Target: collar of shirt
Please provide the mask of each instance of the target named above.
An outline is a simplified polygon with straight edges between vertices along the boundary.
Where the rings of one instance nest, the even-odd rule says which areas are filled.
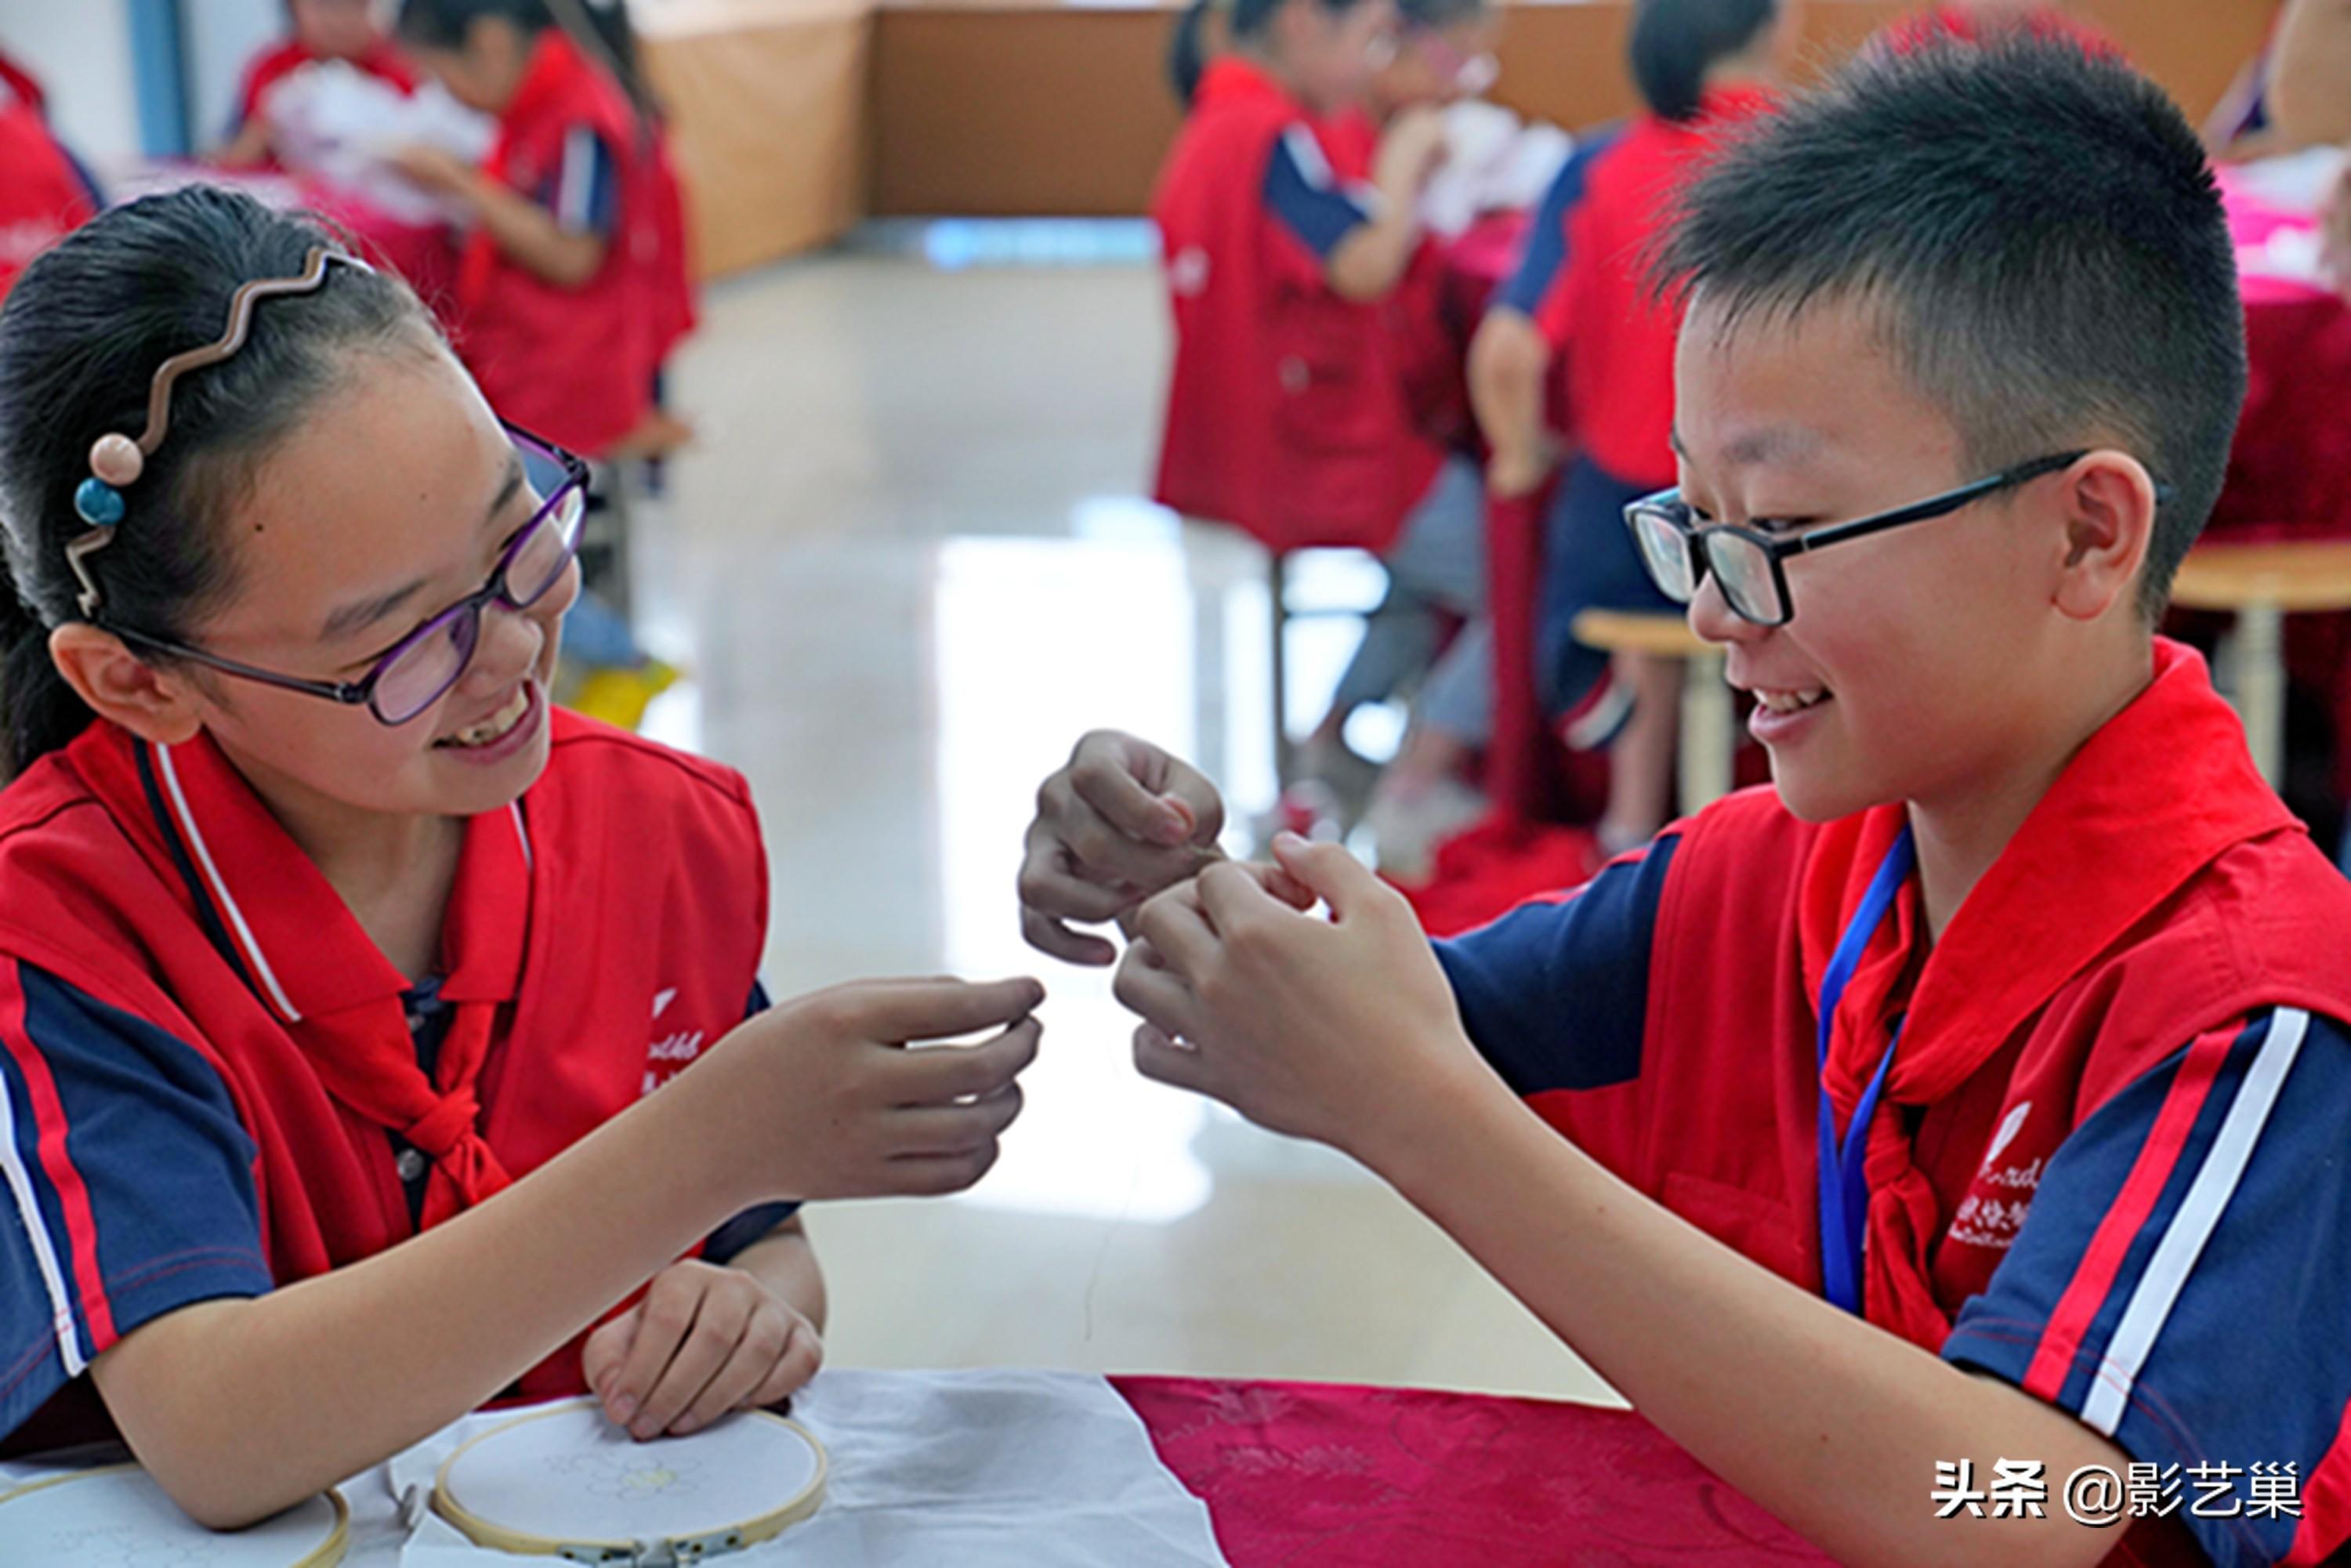
[[[1915,877],[1848,988],[1833,1040],[1825,1082],[1840,1114],[1849,1113],[1882,1057],[1892,1013],[1904,1011],[1903,1037],[1885,1092],[1889,1102],[1926,1106],[1952,1094],[2058,989],[2215,858],[2240,842],[2303,828],[2253,768],[2234,714],[2214,691],[2201,656],[2179,643],[2157,640],[2154,678],[2141,695],[2085,743],[1920,963],[1914,960],[1922,930]],[[1897,802],[1832,824],[1821,832],[1804,870],[1800,934],[1808,993],[1816,998],[1833,950],[1886,853],[1908,820]]]

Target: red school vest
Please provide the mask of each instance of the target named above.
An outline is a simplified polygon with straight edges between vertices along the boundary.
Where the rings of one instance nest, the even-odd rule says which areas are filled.
[[[556,27],[541,30],[523,79],[503,115],[484,170],[504,185],[533,193],[560,167],[567,133],[583,125],[600,135],[615,162],[620,213],[601,267],[586,284],[571,288],[546,281],[506,256],[478,226],[465,245],[458,281],[460,352],[495,410],[517,424],[589,456],[600,455],[643,420],[649,407],[654,335],[649,281],[659,249],[655,203],[637,117],[624,94]]]
[[[45,117],[46,98],[37,79],[0,55],[0,298],[5,296],[18,274],[30,261],[94,214],[87,190],[50,131]]]
[[[1959,1223],[1959,1210],[1993,1205],[2018,1224],[2049,1155],[2106,1100],[2203,1033],[2273,1005],[2351,1018],[2351,888],[2252,768],[2235,716],[2213,692],[2200,656],[2159,641],[2152,685],[2085,744],[1919,964],[1916,878],[1851,981],[1833,1040],[1828,1078],[1840,1121],[1850,1116],[1897,1013],[1905,1018],[1891,1074],[1864,1155],[1870,1197],[1863,1304],[1867,1320],[1929,1349],[1940,1348],[1964,1300],[1985,1290],[2015,1230]],[[1545,1092],[1530,1102],[1550,1123],[1664,1206],[1795,1283],[1818,1292],[1816,1003],[1829,956],[1906,817],[1897,804],[1819,826],[1799,822],[1767,788],[1729,797],[1686,824],[1658,906],[1640,1077],[1603,1090]]]
[[[1591,167],[1585,196],[1567,214],[1566,271],[1545,302],[1538,319],[1559,355],[1570,435],[1600,468],[1627,484],[1662,488],[1676,482],[1670,442],[1674,411],[1673,363],[1681,311],[1656,296],[1646,270],[1653,245],[1670,218],[1678,190],[1720,138],[1774,106],[1776,96],[1762,89],[1709,90],[1694,120],[1675,122],[1655,114],[1642,116]]]
[[[1175,357],[1154,498],[1186,515],[1236,525],[1277,550],[1330,545],[1384,549],[1433,478],[1443,454],[1412,431],[1396,346],[1382,305],[1348,302],[1327,287],[1322,262],[1267,210],[1262,192],[1277,141],[1294,124],[1310,126],[1339,180],[1362,178],[1360,139],[1332,138],[1271,78],[1247,61],[1228,58],[1211,65],[1152,198],[1175,328]]]
[[[388,1133],[333,1098],[313,1057],[335,1018],[406,989],[321,875],[208,739],[156,748],[100,723],[0,794],[0,951],[163,1030],[203,1054],[220,1073],[257,1154],[254,1171],[265,1259],[280,1285],[375,1255],[413,1234]],[[764,850],[746,786],[735,773],[558,710],[549,768],[514,807],[471,819],[444,934],[445,1001],[496,1004],[475,1126],[506,1171],[518,1180],[682,1070],[741,1020],[754,988],[768,915]],[[582,1389],[577,1339],[521,1377],[523,1395],[549,1398]],[[92,1325],[100,1353],[113,1337]]]

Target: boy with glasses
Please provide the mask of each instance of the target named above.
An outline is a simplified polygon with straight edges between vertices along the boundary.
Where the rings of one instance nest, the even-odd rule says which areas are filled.
[[[2246,373],[2231,251],[2217,193],[2191,128],[2144,79],[2069,45],[2015,40],[1870,59],[1728,150],[1691,190],[1662,267],[1689,303],[1676,364],[1678,489],[1629,508],[1646,566],[1752,694],[1777,786],[1719,801],[1562,902],[1532,906],[1430,954],[1405,904],[1332,847],[1280,841],[1270,870],[1217,862],[1216,792],[1184,765],[1129,737],[1091,736],[1043,790],[1021,885],[1030,940],[1080,962],[1113,955],[1063,922],[1119,918],[1134,937],[1119,974],[1144,1072],[1219,1097],[1270,1127],[1337,1144],[1395,1184],[1673,1437],[1844,1563],[2319,1562],[2351,1538],[2351,1351],[2335,1327],[2351,1309],[2351,891],[2259,779],[2197,655],[2152,635],[2169,582],[2219,493]],[[2067,1483],[2103,1467],[2145,1497],[2085,1528]]]

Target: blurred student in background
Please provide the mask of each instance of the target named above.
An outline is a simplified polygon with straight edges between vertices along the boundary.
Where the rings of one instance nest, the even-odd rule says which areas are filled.
[[[231,167],[267,166],[276,163],[275,132],[269,110],[270,96],[284,83],[313,67],[336,62],[378,80],[404,96],[418,85],[415,71],[377,26],[371,0],[285,0],[290,35],[259,52],[247,65],[238,99],[237,117],[228,142],[214,157]]]
[[[1676,612],[1646,577],[1622,521],[1625,505],[1677,479],[1672,443],[1673,355],[1680,312],[1651,289],[1645,261],[1680,188],[1721,140],[1771,107],[1799,31],[1796,0],[1640,0],[1630,40],[1631,70],[1647,110],[1587,167],[1583,192],[1563,221],[1565,259],[1536,314],[1553,352],[1566,354],[1565,417],[1573,449],[1547,518],[1538,685],[1562,737],[1577,749],[1611,747],[1609,801],[1596,831],[1604,855],[1646,841],[1670,816],[1680,664],[1647,655],[1608,656],[1576,643],[1572,623],[1587,608]]]
[[[1176,343],[1155,497],[1179,513],[1238,527],[1276,550],[1353,544],[1381,552],[1392,581],[1326,717],[1301,751],[1301,772],[1356,794],[1367,781],[1340,737],[1346,715],[1427,670],[1442,635],[1439,604],[1468,614],[1481,594],[1480,503],[1475,475],[1446,468],[1442,446],[1417,430],[1405,395],[1405,351],[1388,310],[1420,247],[1419,199],[1443,152],[1443,120],[1433,108],[1404,109],[1374,135],[1362,118],[1374,75],[1396,57],[1395,15],[1388,0],[1238,0],[1225,11],[1223,48],[1207,58],[1208,6],[1198,4],[1179,22],[1170,70],[1190,112],[1153,195]]]
[[[571,0],[405,0],[399,34],[419,66],[463,103],[497,118],[498,139],[479,168],[426,145],[403,150],[398,162],[410,178],[456,204],[471,220],[457,288],[458,347],[492,404],[505,415],[590,457],[613,461],[667,448],[655,396],[664,361],[693,320],[680,203],[622,9]],[[580,644],[594,653],[584,680],[609,689],[601,695],[566,694],[597,716],[630,726],[676,673],[645,656],[617,616],[590,596],[577,612]]]
[[[0,51],[0,298],[5,298],[18,274],[35,257],[94,214],[102,204],[93,181],[54,134],[47,121],[46,94],[37,78]]]

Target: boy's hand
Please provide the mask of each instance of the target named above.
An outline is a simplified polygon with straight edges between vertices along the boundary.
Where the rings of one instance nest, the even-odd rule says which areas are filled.
[[[663,1092],[688,1091],[704,1098],[709,1141],[705,1148],[733,1210],[768,1200],[937,1195],[962,1190],[981,1179],[997,1157],[998,1138],[1022,1108],[1017,1076],[1035,1059],[1042,1027],[1032,1015],[1045,993],[1033,978],[980,984],[941,979],[852,982],[783,1004],[742,1023],[700,1064]],[[993,1029],[998,1031],[977,1045],[912,1045]]]
[[[1041,785],[1019,883],[1024,937],[1035,947],[1069,962],[1102,967],[1116,958],[1116,948],[1106,940],[1071,931],[1068,923],[1098,924],[1120,917],[1162,889],[1187,880],[1221,858],[1214,844],[1224,822],[1224,805],[1214,785],[1196,770],[1152,744],[1117,732],[1095,731],[1081,738],[1069,762]]]
[[[1144,1019],[1134,1039],[1135,1065],[1147,1076],[1211,1095],[1272,1130],[1332,1144],[1377,1168],[1391,1128],[1431,1103],[1430,1091],[1465,1072],[1486,1073],[1459,1020],[1451,990],[1408,904],[1339,846],[1282,834],[1273,846],[1280,869],[1331,906],[1328,921],[1292,908],[1242,867],[1211,866],[1194,883],[1162,894],[1145,905],[1115,984],[1118,998]]]
[[[810,1381],[822,1363],[823,1344],[812,1323],[748,1272],[689,1259],[656,1275],[638,1304],[593,1331],[583,1346],[583,1368],[590,1389],[602,1401],[607,1416],[641,1441],[664,1434],[684,1437],[731,1412],[776,1406]]]

